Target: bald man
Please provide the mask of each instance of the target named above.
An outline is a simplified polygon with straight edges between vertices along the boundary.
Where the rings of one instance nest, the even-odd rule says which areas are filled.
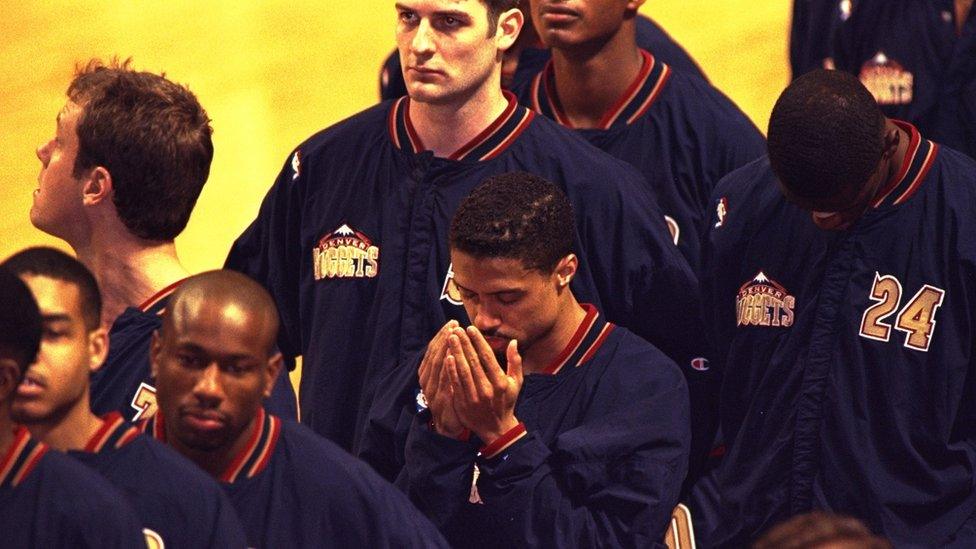
[[[221,482],[245,525],[249,545],[257,547],[295,547],[320,545],[325,539],[336,546],[377,547],[447,547],[437,530],[393,487],[378,477],[370,468],[305,427],[265,412],[261,401],[269,395],[282,366],[282,356],[275,349],[279,320],[272,298],[260,285],[243,275],[228,271],[213,271],[188,278],[173,295],[159,332],[154,336],[151,351],[152,370],[156,378],[159,413],[145,424],[146,430],[194,462]]]

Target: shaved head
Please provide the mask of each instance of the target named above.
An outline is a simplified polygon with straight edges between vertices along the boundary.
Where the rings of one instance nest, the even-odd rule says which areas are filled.
[[[276,308],[269,294],[253,280],[239,273],[221,270],[203,273],[186,279],[171,297],[159,333],[154,337],[151,352],[153,372],[156,379],[157,400],[168,443],[212,474],[219,474],[247,443],[249,430],[273,387],[282,366],[282,359],[275,346],[279,321]]]
[[[170,330],[186,322],[190,316],[197,314],[204,304],[219,308],[226,319],[232,320],[244,317],[252,318],[254,331],[251,336],[265,342],[269,356],[273,352],[279,325],[279,319],[276,307],[271,297],[263,287],[247,276],[234,271],[216,270],[199,274],[185,280],[174,293],[165,312],[161,330],[164,335]]]

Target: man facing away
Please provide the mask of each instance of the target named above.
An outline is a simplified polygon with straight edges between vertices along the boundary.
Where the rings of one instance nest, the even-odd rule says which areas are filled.
[[[450,320],[431,341],[417,371],[406,385],[420,386],[426,409],[413,418],[405,444],[405,468],[398,482],[457,546],[593,547],[616,546],[661,547],[687,468],[690,434],[689,404],[686,384],[680,369],[660,351],[625,328],[613,325],[593,304],[579,304],[569,286],[580,262],[572,250],[573,208],[558,187],[529,173],[512,173],[487,179],[461,204],[451,224],[450,242],[456,282],[472,325],[466,328]]]
[[[731,174],[716,187],[716,202],[726,205],[710,234],[703,280],[709,317],[724,369],[720,406],[727,451],[710,479],[713,492],[695,487],[691,500],[696,532],[707,546],[741,547],[787,517],[817,509],[856,517],[897,546],[972,546],[976,537],[976,496],[972,489],[976,467],[976,402],[971,398],[976,351],[976,239],[976,161],[925,138],[910,124],[884,117],[868,90],[852,74],[820,70],[799,77],[782,93],[771,113],[767,155]]]
[[[153,73],[133,71],[127,62],[105,65],[94,59],[78,70],[67,90],[67,102],[58,115],[55,136],[36,150],[42,166],[29,217],[34,226],[65,241],[97,279],[104,301],[101,323],[109,329],[110,351],[104,366],[92,379],[91,404],[97,414],[119,411],[128,420],[144,419],[155,413],[155,388],[149,373],[148,351],[152,333],[159,325],[159,316],[174,288],[189,275],[177,256],[174,239],[183,231],[209,173],[213,150],[210,119],[190,90]],[[294,416],[294,404],[290,386],[283,384],[272,405]]]
[[[698,287],[694,275],[670,239],[665,223],[639,175],[630,167],[583,142],[577,136],[521,106],[500,88],[502,56],[518,36],[524,18],[513,0],[401,0],[396,3],[398,45],[410,96],[373,107],[316,135],[298,147],[263,202],[255,222],[237,239],[226,264],[253,277],[270,291],[283,317],[279,346],[286,356],[304,355],[301,386],[302,420],[314,430],[362,456],[390,479],[397,472],[388,461],[394,449],[364,447],[362,436],[379,381],[415,356],[448,319],[464,320],[465,313],[454,282],[446,238],[450,219],[462,199],[487,176],[522,170],[542,175],[562,188],[578,213],[572,232],[580,267],[573,282],[575,292],[613,320],[646,338],[683,366],[708,353],[701,339]]]
[[[279,316],[269,295],[253,280],[232,271],[213,271],[189,278],[174,294],[152,346],[153,371],[157,378],[160,412],[144,426],[156,438],[166,442],[220,482],[245,525],[248,544],[253,547],[317,547],[325,543],[341,547],[445,547],[442,537],[405,497],[364,464],[302,425],[270,415],[262,405],[282,368],[282,357],[275,347]]]
[[[19,387],[13,406],[14,418],[40,440],[53,449],[63,451],[100,473],[122,491],[142,522],[147,539],[162,547],[242,547],[246,544],[242,527],[229,501],[214,481],[172,450],[143,434],[116,411],[100,417],[92,413],[89,404],[89,376],[101,366],[108,351],[107,331],[100,326],[100,293],[94,277],[81,263],[60,251],[50,248],[29,248],[14,255],[0,265],[21,277],[30,288],[39,306],[44,325],[40,349]]]
[[[15,548],[49,547],[120,548],[145,547],[140,522],[121,494],[103,478],[77,462],[49,448],[30,434],[26,428],[16,425],[11,416],[11,407],[26,370],[34,360],[40,346],[42,331],[41,315],[28,287],[15,275],[0,268],[0,530],[3,534],[3,546]]]

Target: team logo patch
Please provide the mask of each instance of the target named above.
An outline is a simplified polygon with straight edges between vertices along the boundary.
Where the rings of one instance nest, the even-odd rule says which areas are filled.
[[[714,226],[716,228],[723,227],[726,217],[728,213],[728,203],[726,197],[722,197],[717,201],[716,208],[716,216],[717,220]]]
[[[694,370],[699,371],[705,371],[709,370],[708,359],[702,357],[698,357],[691,360],[690,365]]]
[[[321,238],[313,251],[313,264],[315,280],[339,278],[374,278],[378,275],[380,249],[372,243],[366,235],[353,229],[349,225],[343,224],[334,231]]]
[[[453,305],[462,306],[463,304],[459,290],[454,281],[453,263],[448,266],[448,271],[443,284],[439,300],[446,300]]]
[[[741,286],[736,299],[737,321],[737,326],[791,327],[794,319],[795,298],[781,285],[775,281],[768,278],[761,270],[754,278]]]
[[[294,181],[300,176],[301,166],[301,155],[300,151],[296,150],[293,155],[291,162],[291,167],[293,171],[292,178]]]
[[[875,56],[864,63],[860,69],[859,79],[872,94],[880,105],[902,105],[911,103],[913,96],[913,74],[902,67],[900,63],[887,57],[884,53],[879,51]]]
[[[676,220],[668,215],[664,215],[664,218],[669,230],[672,239],[674,244],[678,245],[679,238],[680,234],[680,228]]]

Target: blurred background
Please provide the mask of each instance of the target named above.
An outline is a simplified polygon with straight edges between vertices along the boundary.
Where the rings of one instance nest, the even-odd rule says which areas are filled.
[[[40,164],[33,151],[53,135],[56,118],[75,65],[90,58],[133,57],[134,68],[166,73],[171,79],[190,86],[213,119],[215,155],[210,177],[185,232],[177,241],[179,254],[191,272],[220,267],[231,243],[255,216],[259,203],[294,146],[315,132],[377,102],[380,63],[394,46],[394,0],[319,1],[121,1],[91,0],[81,3],[0,0],[0,81],[3,87],[0,96],[0,259],[28,245],[49,244],[68,250],[62,243],[35,230],[27,219]],[[789,79],[787,53],[790,2],[743,0],[649,0],[641,10],[659,23],[697,60],[714,85],[728,94],[763,131],[774,101]]]

